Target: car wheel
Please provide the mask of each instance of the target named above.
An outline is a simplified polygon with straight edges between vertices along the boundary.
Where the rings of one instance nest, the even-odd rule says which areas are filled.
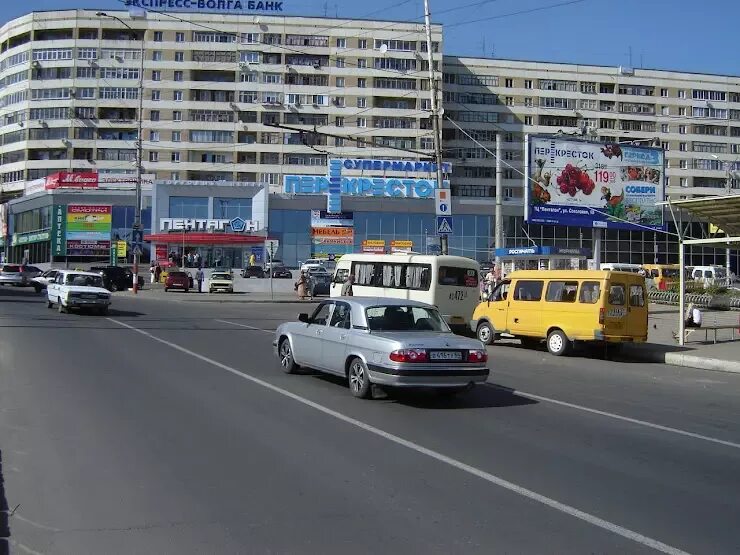
[[[53,302],[47,298],[47,308],[51,309],[52,307],[53,309]]]
[[[495,339],[495,333],[490,323],[488,322],[483,322],[478,325],[476,332],[476,335],[479,341],[480,341],[485,345],[490,345],[494,343]]]
[[[168,286],[167,288],[166,286],[164,289],[165,292],[168,292],[169,290]]]
[[[66,311],[66,309],[61,301],[62,300],[59,300],[58,305],[58,312],[61,313],[65,313]]]
[[[118,291],[119,288],[118,288],[117,284],[113,283],[111,283],[111,287],[110,288],[111,292],[115,292]]]
[[[280,343],[278,351],[280,363],[282,368],[285,373],[290,374],[296,373],[299,367],[294,361],[291,345],[289,339],[283,338]]]
[[[349,389],[354,397],[366,399],[371,398],[372,394],[372,385],[370,381],[367,367],[361,359],[356,358],[351,361],[348,372]]]
[[[189,292],[189,288],[185,288],[184,291],[186,293],[188,293]]]
[[[34,289],[37,294],[40,294],[42,289],[40,285],[36,284],[33,285]]]
[[[571,342],[562,330],[557,329],[552,331],[551,331],[547,338],[547,348],[550,353],[556,356],[561,356],[567,354],[571,346]]]

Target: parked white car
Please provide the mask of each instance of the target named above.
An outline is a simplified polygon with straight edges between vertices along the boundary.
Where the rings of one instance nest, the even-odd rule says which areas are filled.
[[[47,285],[47,305],[50,309],[56,303],[60,313],[73,309],[86,309],[93,310],[102,315],[107,314],[111,301],[111,294],[103,285],[103,278],[99,274],[90,272],[61,270],[53,281]]]
[[[320,259],[317,259],[308,259],[302,263],[300,267],[300,271],[307,272],[313,270],[325,270],[324,261]]]
[[[48,284],[55,280],[60,270],[52,269],[43,272],[41,276],[34,277],[31,281],[31,285],[33,286],[37,293],[39,293],[48,287]]]

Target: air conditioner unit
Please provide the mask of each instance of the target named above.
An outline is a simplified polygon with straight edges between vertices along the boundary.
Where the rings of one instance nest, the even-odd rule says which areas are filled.
[[[40,68],[41,66],[41,65],[40,61],[36,60],[34,60],[31,65],[35,68]]]
[[[313,64],[314,69],[319,70],[321,69],[321,65],[319,64]]]

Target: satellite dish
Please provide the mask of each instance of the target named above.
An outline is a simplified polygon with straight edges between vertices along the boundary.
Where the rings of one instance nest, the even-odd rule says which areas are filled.
[[[261,21],[260,17],[255,17],[254,22],[255,24],[259,24]]]
[[[388,48],[387,44],[382,44],[379,49],[380,53],[384,54],[387,52]]]

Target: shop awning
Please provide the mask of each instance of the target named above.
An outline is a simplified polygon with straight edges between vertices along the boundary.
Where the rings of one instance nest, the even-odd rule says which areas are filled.
[[[231,233],[204,233],[192,232],[180,233],[174,232],[172,233],[161,233],[145,235],[143,240],[151,243],[170,244],[205,245],[239,245],[262,244],[267,239],[261,236]]]
[[[736,242],[740,234],[740,195],[726,195],[722,196],[677,200],[672,200],[660,204],[685,210],[702,219],[720,228],[732,242]],[[711,243],[711,241],[698,240],[704,244]],[[688,239],[684,242],[688,244],[694,240]]]

